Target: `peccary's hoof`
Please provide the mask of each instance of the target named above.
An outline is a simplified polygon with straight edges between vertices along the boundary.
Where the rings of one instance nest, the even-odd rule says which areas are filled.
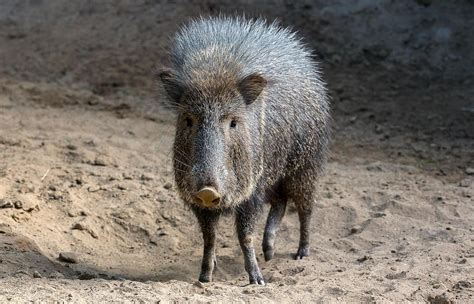
[[[309,247],[305,246],[304,247],[300,247],[297,252],[295,256],[295,258],[296,260],[300,260],[304,258],[305,257],[309,257]]]
[[[273,249],[269,249],[269,250],[264,251],[264,255],[265,261],[267,261],[271,260],[274,256],[274,251]]]
[[[265,286],[265,284],[264,279],[260,276],[258,276],[254,278],[250,278],[249,282],[251,283],[249,284],[253,284]]]

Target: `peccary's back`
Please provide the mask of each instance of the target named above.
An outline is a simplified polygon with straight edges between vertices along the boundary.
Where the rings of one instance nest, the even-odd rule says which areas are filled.
[[[265,109],[262,119],[264,127],[255,132],[253,142],[255,157],[259,161],[260,173],[266,176],[266,182],[270,183],[301,169],[308,169],[315,173],[322,165],[325,158],[329,134],[329,108],[327,95],[324,83],[321,79],[319,69],[310,52],[292,32],[273,23],[268,26],[264,20],[248,20],[241,18],[218,17],[196,20],[182,28],[175,39],[170,52],[172,65],[181,83],[193,85],[195,75],[220,71],[230,72],[237,78],[242,78],[252,73],[260,73],[269,81],[264,97]]]
[[[266,76],[270,81],[286,83],[293,76],[301,78],[317,80],[316,67],[309,52],[295,35],[287,29],[279,27],[275,24],[268,25],[262,20],[247,20],[240,18],[232,18],[221,17],[217,18],[201,19],[186,25],[178,34],[171,49],[171,59],[174,66],[184,81],[188,77],[194,77],[189,73],[196,69],[202,70],[204,68],[211,69],[225,65],[234,68],[235,64],[240,69],[235,71],[245,75],[255,72],[259,72]]]

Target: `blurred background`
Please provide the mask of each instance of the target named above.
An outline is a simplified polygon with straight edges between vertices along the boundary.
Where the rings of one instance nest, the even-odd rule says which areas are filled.
[[[0,278],[4,278],[0,299],[26,300],[34,292],[46,301],[88,296],[75,287],[40,292],[35,287],[21,278],[122,279],[163,282],[171,285],[153,285],[155,294],[143,286],[127,280],[123,284],[140,290],[139,298],[146,300],[171,287],[179,291],[170,299],[181,300],[194,291],[192,283],[199,268],[201,243],[196,224],[173,190],[170,149],[173,139],[173,114],[157,107],[164,94],[154,72],[167,63],[166,50],[175,31],[190,18],[224,13],[276,19],[295,30],[319,59],[332,99],[334,137],[327,176],[322,179],[315,228],[316,259],[304,262],[305,272],[296,263],[277,268],[295,248],[297,220],[290,210],[290,219],[282,224],[282,236],[289,244],[281,244],[279,261],[264,268],[264,275],[279,288],[269,289],[268,299],[320,300],[326,297],[365,302],[374,300],[423,301],[451,291],[443,300],[472,300],[472,284],[467,279],[474,252],[472,242],[474,145],[474,1],[468,0],[241,1],[89,0],[0,0],[0,233]],[[223,229],[221,255],[225,262],[215,277],[227,290],[213,290],[222,299],[238,296],[253,299],[231,286],[246,281],[231,224],[227,221]],[[94,285],[99,291],[113,288],[102,284]],[[330,278],[315,285],[316,276]],[[18,285],[30,292],[14,293]],[[71,281],[66,284],[96,284]],[[297,279],[289,282],[288,273]]]

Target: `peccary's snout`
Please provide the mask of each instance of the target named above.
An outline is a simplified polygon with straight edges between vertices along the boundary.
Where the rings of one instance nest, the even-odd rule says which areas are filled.
[[[194,162],[192,170],[195,191],[193,195],[197,203],[206,208],[216,207],[221,203],[223,183],[223,159],[224,155],[223,148],[223,141],[219,133],[213,123],[208,121],[206,124],[202,125],[196,133],[196,137],[194,147]]]
[[[220,195],[215,188],[211,187],[205,187],[200,190],[193,195],[201,202],[201,204],[205,207],[214,207],[220,204]]]

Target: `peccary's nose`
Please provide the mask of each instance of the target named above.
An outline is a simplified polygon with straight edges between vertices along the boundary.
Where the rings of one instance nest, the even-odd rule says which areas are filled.
[[[211,187],[205,187],[200,190],[193,195],[201,202],[201,204],[205,207],[210,207],[217,206],[220,202],[221,195],[220,197],[220,195],[215,188]]]

